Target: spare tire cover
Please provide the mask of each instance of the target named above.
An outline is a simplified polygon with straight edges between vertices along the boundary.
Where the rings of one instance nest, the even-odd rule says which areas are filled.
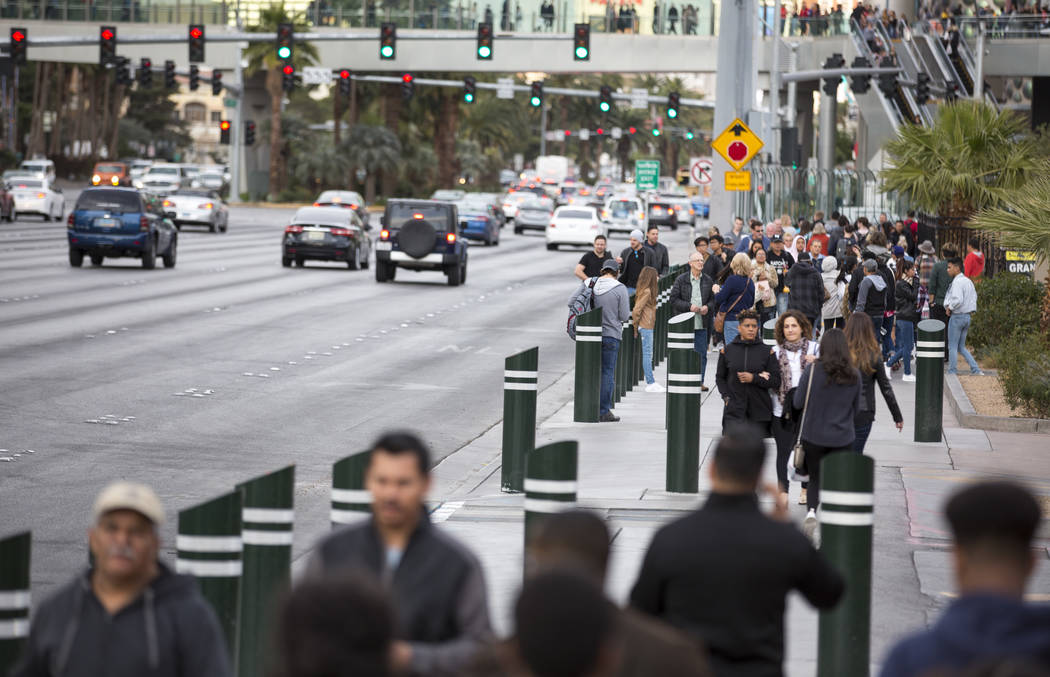
[[[402,227],[399,233],[398,238],[400,249],[411,257],[418,259],[422,258],[433,251],[436,239],[436,231],[433,225],[425,220],[409,220]]]

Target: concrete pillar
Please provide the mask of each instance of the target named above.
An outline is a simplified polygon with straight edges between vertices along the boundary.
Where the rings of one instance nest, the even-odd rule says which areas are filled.
[[[808,159],[813,156],[815,133],[813,106],[813,93],[817,88],[800,83],[798,87],[796,117],[799,130],[799,141],[802,151],[802,166],[808,166]]]
[[[836,108],[837,104],[835,94],[829,95],[821,90],[820,111],[820,128],[818,165],[819,169],[833,169],[836,131]]]

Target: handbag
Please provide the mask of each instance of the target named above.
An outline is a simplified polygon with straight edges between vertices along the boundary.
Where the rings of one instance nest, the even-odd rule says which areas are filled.
[[[727,311],[719,311],[715,316],[713,322],[714,333],[719,334],[723,333],[725,320],[727,313],[733,310],[740,301],[747,290],[746,283],[745,284],[745,289],[737,298],[735,302],[731,305]]]
[[[808,473],[804,473],[805,463],[805,453],[801,441],[801,437],[808,408],[808,403],[810,395],[815,367],[811,364],[809,377],[806,391],[806,395],[800,419],[798,435],[793,450],[793,466],[799,478],[806,477],[808,480]],[[804,479],[799,481],[805,481]]]

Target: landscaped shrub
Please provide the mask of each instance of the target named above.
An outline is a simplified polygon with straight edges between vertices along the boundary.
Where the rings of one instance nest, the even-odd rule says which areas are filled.
[[[1007,401],[1011,406],[1024,410],[1027,416],[1038,418],[1050,418],[1050,340],[1037,332],[1031,333],[1016,332],[998,346],[995,354],[999,379]]]
[[[980,280],[977,284],[978,308],[973,317],[968,339],[969,346],[984,357],[995,352],[997,346],[1018,332],[1032,336],[1038,335],[1043,289],[1043,285],[1022,274],[1001,273],[993,277]]]

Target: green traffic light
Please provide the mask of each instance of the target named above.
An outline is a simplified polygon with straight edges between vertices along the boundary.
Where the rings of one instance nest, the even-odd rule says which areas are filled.
[[[465,93],[464,96],[464,101],[467,103],[473,103],[474,99],[474,95],[470,93]]]
[[[581,45],[576,47],[575,52],[577,59],[583,60],[588,58],[588,51],[587,47]]]
[[[478,57],[482,59],[486,59],[490,58],[492,52],[490,47],[482,45],[478,47]]]
[[[685,135],[685,139],[690,140],[694,139],[694,134],[691,132],[686,132]]]
[[[652,132],[653,136],[657,137],[660,136],[661,133],[659,129],[653,129]]]
[[[278,47],[277,54],[280,59],[287,59],[291,57],[292,52],[291,48],[285,45],[281,45],[283,46]]]
[[[607,112],[610,110],[610,106],[608,102],[603,101],[599,103],[599,107],[602,112]]]
[[[393,57],[394,50],[392,46],[388,45],[381,46],[380,54],[382,58],[389,59]]]
[[[667,110],[667,114],[668,118],[674,119],[678,117],[678,112],[675,108],[670,108]]]
[[[534,107],[538,107],[541,105],[541,101],[540,97],[534,96],[530,98],[530,104]]]

